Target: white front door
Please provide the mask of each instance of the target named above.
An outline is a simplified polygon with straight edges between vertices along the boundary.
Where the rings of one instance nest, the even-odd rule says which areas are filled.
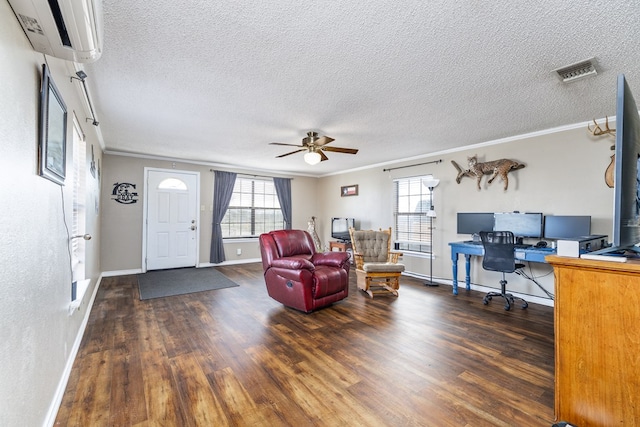
[[[199,177],[198,172],[147,169],[146,214],[146,270],[167,269],[172,268],[196,266],[197,260],[199,209],[198,211]]]

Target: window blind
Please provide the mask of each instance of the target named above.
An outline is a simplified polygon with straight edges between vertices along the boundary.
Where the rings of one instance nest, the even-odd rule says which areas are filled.
[[[73,202],[71,236],[73,236],[85,234],[86,198],[86,144],[85,139],[76,118],[74,116],[73,137]],[[71,240],[73,280],[77,281],[85,279],[84,265],[85,261],[85,240],[81,238],[75,238]]]
[[[402,178],[398,178],[394,180],[394,203],[395,237],[397,250],[429,253],[431,252],[429,219],[426,212],[430,210],[432,203],[429,188],[422,182],[433,177],[430,175]]]
[[[224,218],[221,223],[223,238],[257,237],[261,234],[272,230],[284,228],[284,220],[273,180],[265,179],[237,177],[229,206]]]

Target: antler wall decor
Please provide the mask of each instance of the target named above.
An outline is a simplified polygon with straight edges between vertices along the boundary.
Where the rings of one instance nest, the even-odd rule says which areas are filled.
[[[589,123],[587,126],[588,129],[590,133],[591,133],[595,136],[610,135],[615,136],[616,130],[617,129],[610,129],[609,126],[608,120],[608,116],[606,116],[605,119],[605,130],[602,130],[602,129],[596,121],[597,120],[593,119],[594,125],[594,129],[591,129]]]
[[[603,130],[596,121],[597,120],[593,119],[594,124],[594,128],[592,130],[589,124],[587,126],[588,131],[595,136],[611,136],[615,138],[616,133],[616,129],[610,129],[608,121],[608,116],[606,116],[605,121],[605,129]],[[605,171],[605,181],[606,185],[610,188],[614,188],[615,154],[610,157],[610,162]],[[615,150],[615,144],[611,146],[611,150]]]

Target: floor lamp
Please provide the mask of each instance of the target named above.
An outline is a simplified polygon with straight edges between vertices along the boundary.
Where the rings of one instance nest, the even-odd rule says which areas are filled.
[[[430,209],[425,213],[429,219],[430,239],[430,277],[429,281],[424,285],[429,286],[438,286],[439,284],[433,281],[433,220],[436,216],[436,214],[433,203],[433,190],[439,183],[439,179],[437,179],[432,177],[428,179],[423,181],[423,185],[429,188],[430,196]]]

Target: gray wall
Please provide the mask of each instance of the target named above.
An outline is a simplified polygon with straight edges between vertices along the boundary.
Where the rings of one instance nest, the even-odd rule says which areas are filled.
[[[307,222],[311,216],[316,216],[316,228],[325,249],[330,241],[330,218],[338,216],[356,217],[356,228],[369,229],[393,227],[393,178],[430,174],[441,180],[433,193],[437,217],[434,221],[434,245],[433,276],[444,283],[451,284],[452,276],[449,243],[470,238],[456,234],[456,212],[504,212],[515,211],[542,212],[547,215],[591,215],[593,234],[610,234],[612,211],[612,190],[605,185],[603,176],[610,159],[611,138],[595,138],[586,131],[586,123],[551,131],[482,144],[459,151],[436,154],[407,162],[392,163],[320,178],[296,177],[292,180],[294,228],[307,229]],[[142,237],[142,201],[134,205],[120,205],[109,198],[113,184],[124,181],[138,184],[139,193],[142,200],[142,181],[144,167],[172,168],[174,162],[105,154],[104,160],[102,242],[102,271],[115,273],[141,269]],[[486,177],[482,179],[481,191],[477,189],[475,179],[464,176],[459,185],[455,181],[457,173],[451,160],[466,168],[468,156],[478,155],[480,162],[508,158],[525,164],[526,168],[509,173],[509,189],[504,191],[502,182],[498,179],[489,185]],[[210,166],[175,162],[176,169],[201,171],[201,206],[200,265],[208,265],[211,228],[211,213],[213,180]],[[252,261],[260,257],[257,241],[225,243],[226,262]],[[533,302],[552,303],[544,300],[546,294],[533,283],[514,275],[507,280],[512,291],[534,296]],[[481,289],[498,286],[499,274],[481,270],[480,258],[473,258],[471,282]],[[408,273],[425,277],[430,275],[429,259],[423,255],[407,253],[403,258]],[[531,272],[548,291],[553,293],[553,275],[550,265],[530,263]],[[341,186],[358,184],[360,194],[350,197],[341,197]],[[434,161],[443,162],[386,171],[382,170]],[[464,260],[460,257],[458,279],[464,281]],[[236,248],[242,248],[242,255],[236,255]]]
[[[586,131],[586,123],[547,133],[483,144],[457,152],[442,153],[408,162],[387,165],[323,178],[319,187],[322,210],[321,217],[322,240],[329,241],[328,220],[333,216],[354,216],[358,227],[365,229],[393,226],[393,178],[432,174],[441,181],[434,191],[434,201],[437,217],[434,221],[434,253],[433,270],[434,277],[450,283],[452,276],[449,242],[464,240],[470,237],[456,235],[456,212],[506,212],[515,210],[560,215],[592,215],[592,234],[611,234],[612,202],[613,191],[604,183],[604,172],[610,160],[612,138],[595,138]],[[509,188],[505,192],[499,178],[488,186],[486,176],[482,181],[482,190],[477,190],[475,179],[464,177],[458,185],[455,180],[457,173],[451,160],[466,168],[467,157],[475,154],[483,161],[509,158],[526,164],[525,168],[509,174]],[[473,258],[471,283],[491,287],[498,287],[499,273],[483,272],[478,258]],[[405,255],[403,259],[409,272],[429,276],[429,259],[424,257]],[[509,288],[515,291],[538,296],[546,295],[533,284],[513,274],[509,279]],[[550,265],[532,263],[533,273],[548,291],[553,292],[553,276]],[[340,197],[340,186],[359,184],[359,196]],[[383,173],[384,169],[421,163],[441,159],[442,163],[399,169]],[[459,261],[458,280],[464,280],[464,259]]]
[[[69,180],[64,188],[38,176],[38,118],[41,66],[45,57],[33,51],[7,2],[0,1],[0,14],[0,136],[2,151],[0,156],[1,192],[3,203],[0,225],[3,241],[0,247],[0,343],[0,426],[36,426],[53,421],[66,369],[70,369],[72,350],[79,344],[77,340],[92,293],[100,277],[99,253],[97,249],[100,239],[97,223],[100,219],[94,204],[99,198],[97,181],[88,175],[87,188],[89,189],[87,231],[95,237],[87,243],[87,277],[91,279],[91,284],[80,308],[69,315],[71,278],[66,225],[72,223],[72,186]],[[93,143],[97,162],[101,151],[93,126],[84,121],[87,116],[77,82],[70,79],[74,72],[65,62],[47,57],[56,84],[67,106],[69,117],[67,175],[71,173],[71,117],[75,110],[87,137],[89,162]]]
[[[103,271],[107,274],[119,274],[126,271],[140,271],[142,267],[144,185],[143,180],[145,167],[194,171],[200,172],[200,224],[199,266],[209,265],[212,224],[213,186],[213,169],[226,170],[241,173],[245,171],[194,164],[145,158],[105,154],[104,159],[102,196],[103,216],[101,227],[103,236],[101,246]],[[315,196],[319,179],[307,177],[295,176],[292,181],[293,216],[292,227],[307,229],[307,221],[312,216],[317,215],[317,200]],[[225,243],[225,255],[227,262],[246,262],[260,259],[258,243],[255,239]],[[111,196],[114,184],[123,182],[135,184],[140,200],[134,204],[121,204],[114,201]],[[237,255],[237,249],[241,249],[241,255]]]

